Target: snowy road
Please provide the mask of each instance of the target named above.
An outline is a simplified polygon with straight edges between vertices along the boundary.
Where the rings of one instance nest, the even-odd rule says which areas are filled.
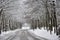
[[[40,38],[36,38],[36,36],[35,35],[30,33],[30,32],[27,31],[29,30],[18,30],[20,31],[16,31],[15,33],[9,34],[5,34],[8,35],[4,37],[0,37],[0,40],[46,40],[48,39]]]

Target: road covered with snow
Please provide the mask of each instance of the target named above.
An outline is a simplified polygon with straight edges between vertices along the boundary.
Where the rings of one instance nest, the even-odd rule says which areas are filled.
[[[34,34],[30,32],[26,29],[17,29],[15,30],[6,32],[1,34],[0,36],[0,40],[48,40],[45,38],[39,37]]]

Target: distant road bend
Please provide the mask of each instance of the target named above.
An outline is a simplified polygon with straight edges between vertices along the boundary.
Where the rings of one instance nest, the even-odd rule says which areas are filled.
[[[27,30],[20,30],[16,32],[16,34],[10,36],[10,37],[3,39],[4,40],[48,40],[46,39],[41,37],[37,38],[34,34],[32,34]],[[2,40],[1,38],[0,40]]]

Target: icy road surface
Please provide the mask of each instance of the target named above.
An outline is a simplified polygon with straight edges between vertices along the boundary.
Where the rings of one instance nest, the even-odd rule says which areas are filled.
[[[34,34],[25,29],[23,30],[21,30],[14,32],[3,35],[5,36],[0,36],[0,40],[47,40],[47,39],[40,37],[38,37]]]

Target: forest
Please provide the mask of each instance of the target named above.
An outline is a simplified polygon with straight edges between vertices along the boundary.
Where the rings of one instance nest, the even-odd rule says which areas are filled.
[[[18,28],[22,28],[22,26],[24,23],[28,23],[32,25],[31,26],[30,28],[32,29],[36,29],[38,27],[40,30],[43,26],[44,29],[50,30],[50,33],[53,29],[53,26],[55,31],[56,33],[57,28],[59,25],[59,23],[57,22],[59,22],[57,17],[59,14],[60,13],[56,11],[57,9],[57,3],[56,2],[58,1],[54,0],[28,0],[26,3],[26,0],[24,1],[22,2],[24,3],[20,3],[23,1],[16,0],[0,0],[0,35],[2,31],[6,31],[13,30]],[[19,2],[19,3],[18,4],[18,2]]]

